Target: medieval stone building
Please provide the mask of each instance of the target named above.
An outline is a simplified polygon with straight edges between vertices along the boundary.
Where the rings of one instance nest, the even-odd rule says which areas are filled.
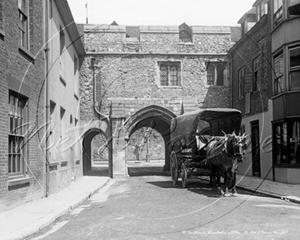
[[[123,118],[127,120],[146,107],[151,108],[152,113],[148,116],[160,115],[155,111],[168,111],[175,116],[198,108],[219,107],[231,107],[231,86],[229,80],[229,66],[227,52],[239,35],[239,29],[227,27],[188,26],[185,22],[179,26],[122,26],[115,23],[111,25],[80,25],[79,27],[83,33],[86,56],[80,73],[81,77],[80,95],[81,101],[81,119],[83,123],[97,118],[97,112],[106,115]],[[149,127],[151,122],[143,123],[136,119],[135,126],[126,131],[128,137],[141,127]],[[153,128],[162,134],[157,123]],[[163,158],[167,159],[169,154],[166,149]],[[169,129],[168,123],[163,129]]]

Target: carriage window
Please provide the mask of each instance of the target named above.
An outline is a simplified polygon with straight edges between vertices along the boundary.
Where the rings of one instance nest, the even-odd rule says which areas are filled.
[[[159,68],[160,86],[181,86],[181,63],[179,62],[158,62]]]

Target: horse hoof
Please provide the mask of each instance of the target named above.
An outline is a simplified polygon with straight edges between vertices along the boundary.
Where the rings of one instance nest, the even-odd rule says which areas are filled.
[[[238,197],[238,193],[233,193],[232,196],[234,197]]]
[[[230,193],[225,193],[224,196],[226,197],[230,197],[231,196]]]

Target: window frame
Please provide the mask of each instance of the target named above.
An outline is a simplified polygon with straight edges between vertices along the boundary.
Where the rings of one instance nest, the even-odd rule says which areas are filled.
[[[300,118],[289,119],[284,121],[280,121],[273,124],[273,164],[276,166],[295,167],[300,168],[300,162],[298,146],[300,148]],[[297,124],[298,129],[294,129]],[[295,135],[295,130],[296,130],[298,135]]]
[[[291,50],[295,49],[299,49],[297,50],[300,51],[300,45],[293,45],[295,46],[290,46],[288,49],[288,63],[289,71],[288,69],[289,83],[289,90],[299,90],[300,88],[300,83],[298,83],[299,87],[292,87],[292,73],[297,72],[299,72],[299,77],[300,75],[300,53],[299,56],[299,65],[295,66],[291,66]],[[300,81],[299,79],[298,81]]]
[[[61,56],[64,51],[65,45],[65,34],[63,29],[60,25],[59,38],[60,54]]]
[[[164,87],[180,87],[182,86],[181,71],[181,62],[179,61],[160,61],[158,62],[159,78],[159,86]],[[175,75],[172,75],[174,69],[177,71]],[[164,68],[166,72],[162,72],[162,68]],[[174,81],[174,76],[176,76],[177,74],[177,77]],[[162,76],[165,78],[163,82],[162,80]]]
[[[224,71],[226,68],[227,62],[223,61],[210,61],[206,62],[206,85],[209,86],[225,86],[224,75]],[[218,84],[221,82],[223,84]],[[221,71],[221,75],[219,74]],[[214,82],[213,83],[213,84],[210,83]]]
[[[273,9],[273,22],[275,28],[277,26],[282,22],[283,18],[283,0],[274,0]]]
[[[239,95],[239,99],[241,99],[245,97],[245,66],[244,66],[238,70],[238,85]]]
[[[29,0],[18,0],[19,24],[18,23],[19,33],[19,41],[20,46],[29,51],[30,51],[30,42],[29,23]]]
[[[285,69],[284,58],[284,54],[283,50],[282,50],[277,53],[277,54],[273,56],[273,64],[274,74],[273,81],[274,87],[273,91],[274,95],[275,96],[284,92],[285,92],[286,87],[285,86]],[[281,74],[277,76],[276,69],[276,65],[275,67],[276,61],[276,59],[280,59],[278,58],[282,57],[282,70]],[[282,79],[281,80],[281,81],[278,80]],[[281,84],[279,83],[282,82]],[[281,91],[278,90],[280,89]],[[279,86],[281,87],[278,87]]]
[[[260,77],[261,71],[260,72],[261,66],[261,55],[260,55],[253,59],[252,64],[253,75],[252,82],[252,92],[260,91],[259,90],[259,88],[261,76]]]
[[[8,118],[9,131],[8,134],[8,178],[20,178],[26,176],[26,166],[25,162],[27,157],[28,152],[26,142],[27,139],[26,136],[28,116],[28,98],[23,96],[20,94],[13,91],[9,91],[8,98],[9,111]],[[12,105],[12,99],[14,103]],[[19,164],[18,162],[17,158],[19,160]]]

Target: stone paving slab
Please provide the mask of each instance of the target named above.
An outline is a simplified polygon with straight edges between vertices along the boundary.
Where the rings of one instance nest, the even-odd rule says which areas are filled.
[[[26,203],[22,205],[5,212],[0,213],[0,224],[1,228],[0,235],[0,240],[17,239],[21,239],[36,232],[54,221],[59,217],[76,207],[89,198],[96,192],[111,181],[113,180],[107,177],[97,177],[85,176],[73,183],[65,189],[62,190],[57,193],[50,195],[49,197]]]

